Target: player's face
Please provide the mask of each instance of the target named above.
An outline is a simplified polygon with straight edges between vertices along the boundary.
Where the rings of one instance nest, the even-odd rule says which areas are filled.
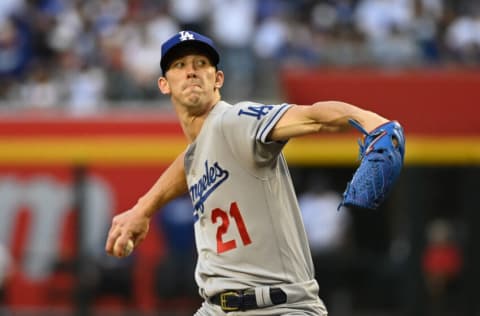
[[[182,105],[188,108],[197,108],[199,109],[213,105],[219,100],[219,89],[223,83],[223,73],[214,67],[206,56],[199,54],[189,54],[174,60],[171,64],[165,76],[159,79],[159,87],[163,94],[170,94],[174,102]]]

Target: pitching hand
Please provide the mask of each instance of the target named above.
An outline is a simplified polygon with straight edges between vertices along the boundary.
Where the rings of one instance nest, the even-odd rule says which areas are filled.
[[[115,216],[112,221],[105,247],[106,252],[111,255],[117,257],[123,257],[128,255],[125,251],[130,238],[133,242],[135,247],[142,241],[145,239],[149,229],[150,217],[146,216],[138,209],[133,208]]]

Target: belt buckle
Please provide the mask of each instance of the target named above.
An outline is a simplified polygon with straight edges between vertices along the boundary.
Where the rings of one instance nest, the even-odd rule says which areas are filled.
[[[239,296],[239,294],[237,292],[233,291],[227,291],[229,292],[224,292],[220,294],[220,306],[223,311],[236,311],[240,309],[240,307],[233,307],[227,306],[228,302],[228,301],[227,297],[232,295],[235,296]]]

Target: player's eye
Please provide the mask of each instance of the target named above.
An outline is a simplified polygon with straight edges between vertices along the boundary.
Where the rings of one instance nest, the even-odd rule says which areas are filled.
[[[183,68],[185,64],[183,61],[176,61],[178,62],[174,62],[172,66],[172,67],[177,68]]]
[[[200,67],[202,67],[206,65],[207,65],[207,60],[202,58],[200,60],[199,58],[196,62],[196,65]]]

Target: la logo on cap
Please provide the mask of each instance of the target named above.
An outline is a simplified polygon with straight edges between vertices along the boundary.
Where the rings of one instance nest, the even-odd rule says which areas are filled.
[[[194,35],[187,31],[181,31],[179,32],[180,34],[180,41],[190,40],[194,40]]]

